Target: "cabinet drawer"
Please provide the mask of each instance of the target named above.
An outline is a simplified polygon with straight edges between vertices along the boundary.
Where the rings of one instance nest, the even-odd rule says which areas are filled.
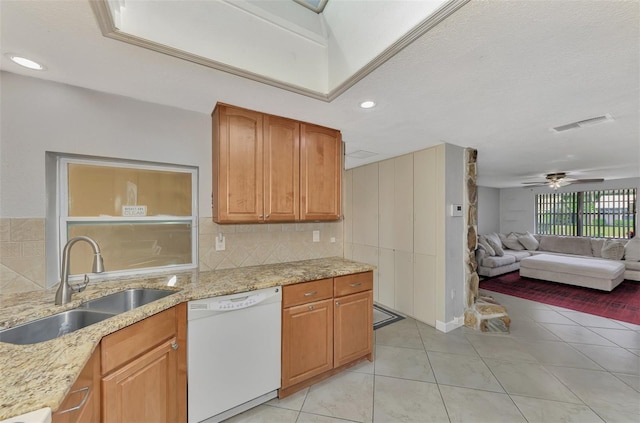
[[[372,290],[373,286],[373,272],[371,271],[361,273],[348,275],[337,277],[334,280],[334,297],[338,297],[368,290]]]
[[[315,301],[332,298],[333,294],[333,279],[329,278],[315,281],[308,282],[285,286],[283,288],[283,293],[282,306],[284,308]]]
[[[115,369],[125,363],[137,357],[176,334],[176,313],[175,307],[152,316],[130,326],[122,329],[107,336],[102,339],[102,374],[104,375]]]

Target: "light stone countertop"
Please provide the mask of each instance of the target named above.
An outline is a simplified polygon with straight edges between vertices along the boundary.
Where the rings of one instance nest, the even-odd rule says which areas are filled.
[[[54,305],[55,288],[44,291],[0,295],[0,329],[11,327],[77,307],[84,302],[130,288],[176,289],[176,293],[161,299],[52,340],[30,345],[16,345],[0,342],[0,420],[46,407],[56,410],[77,378],[95,348],[103,337],[152,315],[186,301],[236,293],[333,277],[373,270],[375,266],[334,257],[328,258],[205,272],[184,272],[175,274],[167,273],[126,278],[89,284],[85,291],[73,295],[70,303],[63,306]],[[172,288],[168,285],[169,280],[175,276],[175,284]]]

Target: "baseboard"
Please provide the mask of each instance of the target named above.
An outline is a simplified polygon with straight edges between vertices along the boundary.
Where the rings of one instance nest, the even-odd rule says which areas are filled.
[[[464,316],[458,316],[460,317],[456,317],[451,321],[447,322],[443,322],[436,320],[436,329],[442,332],[446,333],[464,325]]]

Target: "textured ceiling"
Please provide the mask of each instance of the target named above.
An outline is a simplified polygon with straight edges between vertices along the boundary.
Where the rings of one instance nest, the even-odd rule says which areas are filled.
[[[217,101],[228,103],[342,129],[347,152],[362,150],[378,153],[366,159],[347,159],[348,168],[414,151],[443,142],[478,149],[479,185],[499,187],[520,186],[521,182],[541,179],[545,173],[566,171],[572,177],[616,179],[640,176],[640,3],[636,1],[471,1],[331,102],[314,99],[104,37],[88,1],[1,1],[2,53],[20,53],[45,63],[49,70],[38,73],[21,69],[2,56],[3,70],[209,114]],[[609,113],[615,121],[555,134],[550,128]],[[368,111],[357,107],[363,99],[375,99],[379,106]]]

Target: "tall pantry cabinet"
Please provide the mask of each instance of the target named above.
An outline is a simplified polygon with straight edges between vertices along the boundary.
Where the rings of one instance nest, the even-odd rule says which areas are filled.
[[[452,291],[448,284],[465,282],[447,280],[448,269],[462,267],[464,262],[453,255],[463,248],[463,238],[450,240],[446,225],[462,224],[462,218],[452,222],[447,215],[449,202],[462,202],[462,195],[457,196],[462,189],[462,181],[459,187],[451,185],[453,180],[448,173],[463,167],[463,161],[456,163],[460,147],[442,144],[417,152],[352,169],[347,172],[346,181],[350,186],[346,188],[345,208],[351,215],[345,221],[345,257],[367,262],[378,266],[376,274],[376,301],[433,326],[450,320],[451,304],[456,301],[463,302],[455,295],[462,295],[463,288]],[[446,154],[447,150],[453,152],[447,160]]]

